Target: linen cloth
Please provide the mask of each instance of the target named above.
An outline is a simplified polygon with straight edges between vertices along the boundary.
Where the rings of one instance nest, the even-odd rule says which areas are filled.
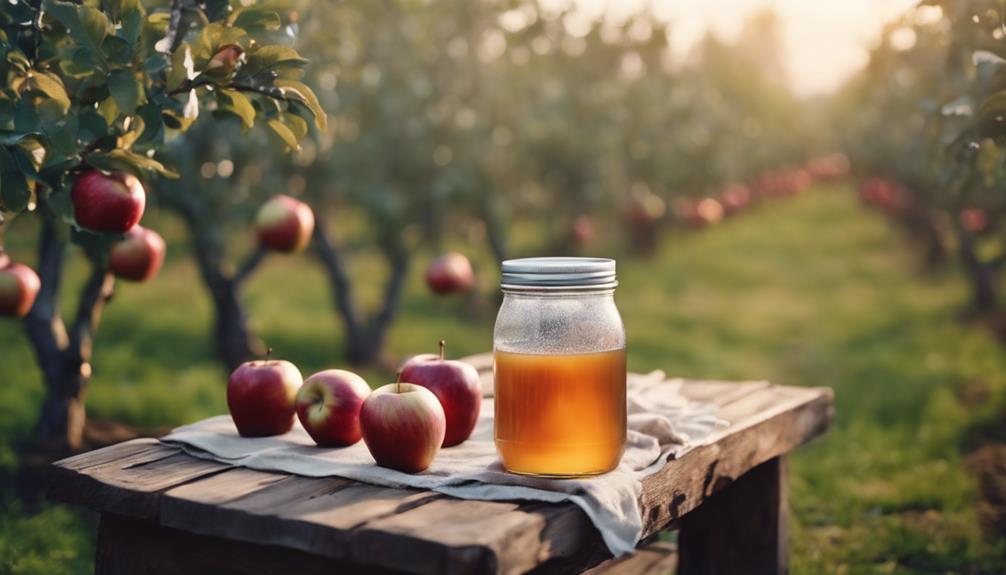
[[[263,438],[243,438],[239,436],[230,416],[218,416],[178,428],[161,440],[166,443],[179,445],[190,455],[263,471],[283,472],[310,477],[337,476],[375,485],[426,489],[465,499],[492,500],[569,501],[583,509],[602,536],[611,553],[616,556],[632,553],[642,534],[642,518],[638,502],[643,478],[673,463],[674,458],[695,447],[715,429],[727,423],[715,417],[715,406],[690,402],[679,393],[683,380],[668,380],[662,370],[647,374],[629,374],[627,382],[628,429],[626,449],[618,468],[601,476],[573,479],[543,479],[507,473],[500,464],[493,442],[493,398],[485,398],[473,436],[460,445],[441,450],[430,468],[419,474],[412,475],[377,466],[363,442],[344,448],[318,448],[298,422],[288,434]]]

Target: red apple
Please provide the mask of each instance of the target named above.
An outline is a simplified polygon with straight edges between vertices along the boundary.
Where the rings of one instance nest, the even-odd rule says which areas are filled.
[[[434,293],[443,294],[468,291],[474,283],[474,273],[470,262],[466,256],[455,252],[450,252],[439,257],[431,263],[426,273],[426,281],[429,287]]]
[[[22,318],[30,311],[35,301],[41,285],[39,277],[30,267],[17,263],[11,263],[8,258],[6,265],[0,266],[0,316]],[[7,257],[0,254],[0,258]]]
[[[305,203],[286,195],[277,195],[268,200],[259,210],[255,225],[259,242],[262,246],[272,250],[287,253],[299,252],[307,246],[313,233],[315,222],[314,214],[310,206]]]
[[[11,261],[9,257],[4,253],[0,252],[0,269],[1,269],[5,267],[11,263]]]
[[[464,362],[444,359],[445,341],[440,341],[440,355],[424,354],[416,356],[407,361],[401,371],[401,380],[427,388],[436,396],[443,408],[446,421],[446,431],[442,447],[450,447],[461,443],[470,437],[477,422],[480,411],[482,398],[482,389],[478,374],[474,367]]]
[[[213,75],[220,76],[227,76],[234,72],[238,66],[244,62],[244,52],[243,48],[235,44],[228,44],[219,48],[206,65],[205,71]]]
[[[303,382],[300,372],[291,362],[267,359],[263,361],[253,361],[242,364],[230,376],[227,389],[227,399],[230,412],[240,435],[247,437],[257,437],[279,435],[287,432],[293,427],[295,416],[295,404],[297,393]]]
[[[371,389],[358,374],[343,370],[333,369],[316,373],[306,380],[297,395],[297,414],[304,428],[319,446],[349,446],[359,441],[362,436],[360,426],[360,410]]]
[[[364,441],[378,465],[409,473],[417,473],[429,467],[443,443],[446,426],[444,411],[436,396],[426,388],[409,383],[392,383],[377,389],[365,400],[360,413],[360,425]]]
[[[140,221],[145,209],[145,191],[139,180],[131,174],[125,173],[106,174],[98,170],[89,169],[78,176],[71,191],[71,199],[74,206],[74,216],[80,226],[94,231],[123,233],[128,231]]]
[[[109,263],[110,269],[116,276],[127,280],[139,282],[146,281],[155,277],[161,268],[164,260],[166,249],[166,244],[162,237],[155,231],[136,225],[126,235],[125,239],[115,244],[111,250]]]
[[[592,219],[586,215],[581,215],[574,221],[572,234],[575,244],[582,246],[590,243],[595,238],[595,228]]]

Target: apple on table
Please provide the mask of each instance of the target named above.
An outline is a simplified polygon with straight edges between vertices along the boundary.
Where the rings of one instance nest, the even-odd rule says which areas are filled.
[[[438,452],[444,439],[446,424],[443,408],[435,395],[427,389],[418,385],[400,382],[383,386],[372,392],[363,404],[360,414],[360,425],[365,444],[378,465],[408,473],[418,473],[428,468]]]
[[[370,388],[360,376],[350,371],[335,369],[331,369],[314,374],[308,378],[298,392],[296,404],[298,417],[306,431],[319,446],[347,446],[355,444],[361,439],[360,412],[364,402],[371,392]]]
[[[238,367],[230,376],[227,388],[227,401],[230,412],[240,435],[246,437],[260,437],[284,434],[293,427],[296,414],[296,396],[303,382],[302,375],[294,364],[287,361],[271,359],[271,349],[266,359],[247,362]]]
[[[409,359],[401,369],[401,380],[410,383],[424,387],[433,393],[443,407],[446,420],[446,432],[443,442],[443,447],[450,447],[461,443],[470,437],[478,420],[482,399],[482,389],[478,373],[474,367],[464,362],[445,359],[445,341],[441,339],[439,354],[422,354]]]

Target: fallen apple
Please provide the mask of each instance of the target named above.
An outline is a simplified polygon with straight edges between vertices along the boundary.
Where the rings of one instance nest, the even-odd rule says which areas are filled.
[[[314,214],[311,208],[305,203],[286,195],[278,195],[273,197],[261,207],[257,215],[255,226],[260,245],[271,250],[287,253],[299,252],[309,244],[314,229],[315,221]]]
[[[41,286],[40,279],[33,269],[20,263],[11,263],[8,258],[7,264],[0,268],[0,316],[4,316],[16,318],[21,318],[28,314],[34,304]]]
[[[370,394],[370,388],[360,376],[350,371],[334,369],[316,373],[308,378],[298,392],[296,404],[297,414],[304,428],[319,446],[346,446],[354,444],[360,440],[362,436],[360,425],[360,411],[365,400]]]
[[[474,273],[469,259],[461,253],[451,252],[440,256],[431,263],[426,273],[426,281],[430,289],[437,294],[443,294],[465,292],[471,288],[474,282]]]
[[[279,435],[287,432],[293,427],[295,416],[295,404],[297,393],[303,382],[300,372],[291,362],[280,360],[267,359],[247,362],[237,368],[230,376],[227,388],[227,399],[230,412],[239,433],[246,437],[257,437]]]
[[[109,261],[109,268],[116,276],[127,280],[139,282],[146,281],[155,277],[161,268],[164,260],[166,249],[166,244],[162,237],[155,231],[136,225],[128,232],[123,240],[115,244],[110,252]]]
[[[106,174],[98,170],[90,169],[78,175],[71,191],[71,198],[74,208],[74,216],[78,224],[86,229],[103,232],[127,232],[140,221],[145,209],[145,191],[140,181],[133,175],[126,173]]]
[[[429,390],[419,385],[398,382],[383,386],[372,392],[364,402],[360,415],[360,425],[364,441],[378,465],[408,473],[417,473],[429,467],[443,443],[446,426],[444,411],[436,396]]]
[[[481,407],[482,389],[478,374],[474,367],[461,361],[445,360],[445,342],[441,339],[439,355],[431,354],[424,354],[416,356],[407,361],[401,371],[401,380],[427,388],[436,396],[444,410],[446,425],[446,431],[442,447],[450,447],[461,443],[470,437],[477,422]]]

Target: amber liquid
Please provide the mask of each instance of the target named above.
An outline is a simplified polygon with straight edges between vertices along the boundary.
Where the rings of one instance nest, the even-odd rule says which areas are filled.
[[[532,475],[567,477],[601,474],[616,468],[623,453],[626,437],[626,358],[625,349],[605,352],[575,355],[535,355],[496,351],[495,359],[495,443],[505,468],[511,472]]]

